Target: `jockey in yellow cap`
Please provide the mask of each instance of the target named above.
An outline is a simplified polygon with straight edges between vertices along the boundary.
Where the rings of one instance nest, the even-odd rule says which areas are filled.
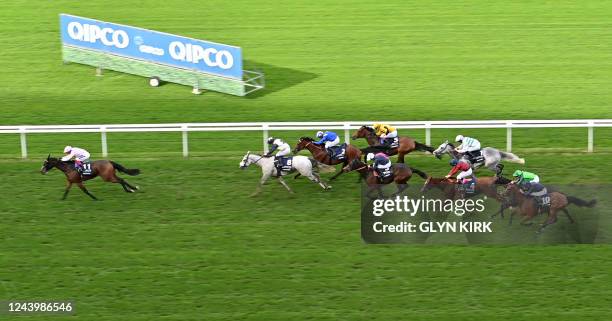
[[[381,144],[385,144],[385,142],[389,142],[386,144],[390,144],[393,142],[393,138],[396,138],[398,134],[396,128],[393,127],[387,124],[377,123],[376,123],[372,125],[374,129],[381,140]]]

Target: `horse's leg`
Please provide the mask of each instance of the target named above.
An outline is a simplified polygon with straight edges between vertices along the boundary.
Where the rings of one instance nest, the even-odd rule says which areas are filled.
[[[405,154],[407,154],[407,152],[401,151],[398,147],[398,163],[403,163],[405,162],[404,159]]]
[[[266,174],[264,173],[260,180],[260,181],[257,187],[256,186],[256,191],[250,195],[252,197],[257,195],[261,193],[263,186],[270,176],[270,174]]]
[[[62,200],[65,200],[66,199],[69,192],[73,183],[69,181],[67,181],[67,186],[63,195]]]
[[[566,216],[572,224],[576,222],[574,220],[571,216],[569,212],[566,208],[562,208],[561,210],[565,213]]]
[[[289,193],[293,194],[294,192],[292,190],[287,184],[282,177],[283,176],[278,176],[278,180],[281,184],[282,185],[287,189]]]
[[[339,172],[338,170],[338,173],[331,177],[329,181],[334,180],[339,176],[344,173],[341,169]],[[347,166],[348,164],[348,162],[344,162],[342,166],[343,167]]]
[[[77,183],[79,187],[83,192],[89,196],[94,200],[99,200],[96,197],[89,192],[82,182],[79,182]]]
[[[123,178],[116,176],[115,172],[113,170],[108,176],[104,175],[101,175],[104,181],[105,181],[113,183],[118,183],[121,185],[125,192],[132,193],[134,193],[138,188],[139,187],[132,186],[128,183]]]
[[[302,175],[307,177],[308,178],[313,182],[318,184],[325,190],[330,188],[332,187],[328,185],[321,180],[319,176],[314,172],[311,170],[308,174],[307,172],[301,173]]]
[[[546,227],[551,224],[555,223],[557,220],[556,216],[557,214],[557,210],[555,209],[550,209],[548,215],[546,219],[543,223],[541,223],[537,233],[541,233],[544,229]]]
[[[299,173],[295,175],[294,178],[295,179],[299,178],[301,175],[300,173]]]

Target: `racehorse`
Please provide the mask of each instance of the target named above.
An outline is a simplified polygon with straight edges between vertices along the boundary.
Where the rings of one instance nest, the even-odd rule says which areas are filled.
[[[40,171],[44,176],[51,169],[56,168],[60,170],[65,174],[67,181],[67,186],[63,195],[62,200],[65,200],[73,184],[77,184],[80,189],[94,200],[98,199],[88,191],[83,182],[99,176],[106,182],[117,183],[121,184],[125,191],[132,193],[139,189],[139,187],[130,185],[126,180],[117,176],[115,172],[117,170],[120,172],[133,176],[140,174],[140,169],[128,169],[113,161],[105,160],[100,160],[91,162],[91,174],[87,175],[82,175],[75,169],[73,161],[62,161],[59,159],[51,157],[49,154]]]
[[[547,217],[540,225],[537,233],[541,233],[545,227],[556,222],[558,212],[563,211],[571,223],[575,223],[566,207],[570,204],[574,204],[580,207],[591,207],[595,206],[597,201],[595,199],[588,201],[583,200],[577,197],[569,196],[559,192],[549,192],[548,195],[550,198],[550,203]],[[534,223],[529,221],[540,212],[540,208],[533,197],[529,197],[521,192],[519,188],[516,184],[512,183],[507,185],[504,196],[511,196],[510,204],[515,204],[519,212],[524,216],[520,223],[523,225],[530,225]],[[511,222],[514,211],[511,214],[510,222]]]
[[[493,171],[500,177],[504,166],[501,163],[502,159],[513,163],[524,164],[525,160],[512,153],[501,151],[491,147],[486,147],[481,149],[482,154],[484,158],[484,162],[479,162],[472,164],[472,168],[476,169],[484,165],[484,166]],[[455,146],[447,140],[431,153],[437,158],[441,159],[443,154],[447,153],[454,159],[459,159],[463,156],[455,150]]]
[[[361,151],[356,147],[347,143],[345,154],[343,159],[332,159],[328,153],[324,145],[320,145],[314,144],[314,140],[309,137],[301,137],[296,145],[293,152],[296,153],[303,149],[308,149],[317,161],[327,165],[332,165],[343,164],[343,167],[347,165],[355,159],[360,159],[361,155]],[[334,180],[344,172],[340,171],[329,180]]]
[[[498,194],[497,187],[501,185],[505,185],[511,182],[511,180],[504,177],[491,176],[489,177],[484,176],[476,178],[475,191],[474,195],[483,194],[488,197],[493,198],[503,203],[503,197]],[[461,196],[457,188],[457,182],[456,178],[440,178],[428,177],[420,191],[423,193],[434,187],[440,189],[444,194],[446,199],[455,199]]]
[[[399,146],[391,149],[384,146],[380,145],[380,139],[376,134],[374,128],[367,126],[362,126],[352,135],[351,139],[365,138],[369,146],[369,147],[361,150],[363,154],[382,152],[389,156],[398,155],[398,163],[404,163],[404,156],[409,153],[415,150],[432,152],[435,150],[431,147],[421,143],[410,137],[406,136],[399,137]]]
[[[239,166],[241,169],[245,169],[254,164],[258,165],[262,170],[262,176],[255,192],[250,196],[254,196],[260,193],[265,182],[271,177],[277,177],[278,181],[291,193],[294,193],[284,180],[282,176],[298,171],[302,175],[307,177],[312,181],[319,184],[324,190],[332,188],[321,180],[315,169],[319,169],[323,172],[333,172],[335,169],[319,162],[314,159],[303,156],[293,156],[291,164],[291,171],[282,171],[279,177],[274,162],[274,157],[268,157],[254,154],[249,151],[242,159]]]
[[[380,197],[382,197],[381,185],[385,185],[393,182],[397,185],[398,189],[394,195],[398,195],[407,188],[407,182],[412,176],[415,173],[424,179],[428,178],[427,174],[415,168],[413,168],[403,163],[396,163],[391,166],[393,174],[392,178],[390,177],[384,180],[379,179],[379,177],[375,176],[375,172],[373,168],[364,163],[360,159],[355,159],[342,169],[344,172],[357,171],[366,182],[370,190],[369,189],[366,195],[369,195],[372,188],[376,188]]]

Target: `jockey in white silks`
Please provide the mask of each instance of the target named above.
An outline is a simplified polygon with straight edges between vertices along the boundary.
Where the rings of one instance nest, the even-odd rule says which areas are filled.
[[[82,168],[82,163],[88,161],[90,157],[90,153],[86,150],[81,148],[69,146],[64,147],[64,152],[65,156],[60,159],[63,161],[69,161],[73,159],[75,160],[75,166],[78,170]]]
[[[282,173],[281,174],[282,168],[282,164],[281,159],[285,156],[289,155],[291,152],[291,148],[289,144],[278,138],[271,137],[266,141],[270,146],[269,152],[263,156],[268,157],[272,156],[272,153],[276,151],[275,160],[274,164],[276,168],[277,172],[277,176],[280,177]]]
[[[467,154],[468,160],[472,161],[473,157],[477,156],[479,151],[481,150],[481,143],[477,139],[469,137],[465,137],[462,135],[457,135],[455,141],[462,144],[456,148],[456,151],[463,155]]]

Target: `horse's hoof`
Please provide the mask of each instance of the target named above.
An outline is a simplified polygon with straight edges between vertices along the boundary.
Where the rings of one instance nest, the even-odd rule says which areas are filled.
[[[137,184],[135,187],[136,190],[140,190],[140,188]]]

